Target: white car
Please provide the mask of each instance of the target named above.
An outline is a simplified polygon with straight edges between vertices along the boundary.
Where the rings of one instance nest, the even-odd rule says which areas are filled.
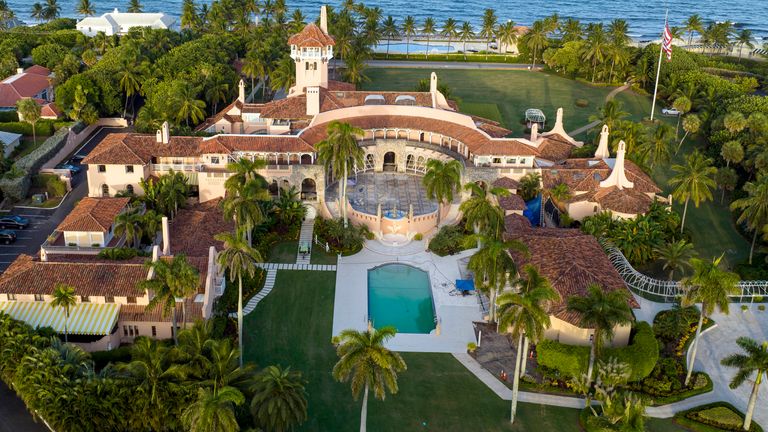
[[[666,108],[662,109],[662,115],[673,116],[678,116],[682,113],[681,112],[673,108]]]

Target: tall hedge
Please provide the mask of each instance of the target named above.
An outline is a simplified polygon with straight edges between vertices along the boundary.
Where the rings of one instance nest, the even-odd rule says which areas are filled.
[[[600,357],[607,359],[613,357],[631,367],[630,381],[637,381],[643,379],[651,373],[659,357],[659,348],[651,327],[647,322],[638,322],[635,328],[631,344],[625,347],[611,348],[606,348]],[[543,366],[556,370],[568,377],[574,377],[586,372],[588,367],[590,347],[584,346],[567,345],[555,341],[545,340],[538,344],[536,348],[538,363]]]

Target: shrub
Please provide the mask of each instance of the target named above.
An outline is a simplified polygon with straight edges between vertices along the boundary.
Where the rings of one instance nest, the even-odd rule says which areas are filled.
[[[587,371],[590,353],[590,348],[587,346],[577,346],[564,344],[550,340],[544,340],[536,345],[537,358],[538,364],[557,371],[564,377],[575,377],[579,376]]]
[[[693,430],[710,430],[700,427],[701,424],[726,431],[741,431],[743,423],[743,415],[736,408],[729,404],[724,402],[717,402],[701,406],[675,414],[675,418],[676,422]],[[763,429],[757,423],[753,421],[750,427],[750,432],[762,432]]]
[[[129,346],[124,346],[106,351],[99,351],[91,352],[91,357],[94,362],[94,366],[96,370],[102,369],[110,363],[114,364],[120,362],[126,363],[132,359],[130,353],[131,347]]]
[[[135,249],[127,247],[123,247],[121,248],[112,248],[104,249],[99,252],[97,256],[100,258],[110,260],[126,260],[131,259],[139,255],[139,252]]]
[[[18,115],[16,111],[0,111],[0,122],[19,122],[19,120]]]
[[[17,121],[10,121],[8,122],[0,123],[0,130],[2,131],[20,134],[27,136],[33,136],[33,129],[31,124],[29,123]],[[36,123],[34,131],[38,137],[43,136],[49,136],[53,134],[53,122],[41,120]]]
[[[695,306],[685,308],[673,309],[660,312],[655,316],[653,323],[653,329],[656,336],[661,339],[669,341],[678,340],[689,331],[690,327],[698,322],[699,316],[699,312]]]
[[[476,343],[472,342],[469,342],[467,345],[467,350],[469,353],[473,353],[476,351],[477,347]]]
[[[764,312],[766,308],[765,305],[758,305],[758,310],[762,312],[763,310]]]
[[[575,102],[575,104],[577,107],[584,108],[588,106],[589,106],[589,101],[585,99],[576,99]]]
[[[331,219],[317,218],[315,222],[314,231],[320,241],[329,245],[330,251],[337,254],[348,255],[355,253],[362,249],[365,239],[373,235],[365,225],[354,225],[350,223],[346,228],[341,219]]]
[[[60,179],[58,175],[52,174],[39,174],[32,177],[31,183],[33,188],[43,189],[48,193],[49,197],[62,197],[66,192],[66,184]]]
[[[453,255],[467,249],[464,245],[467,234],[462,223],[458,225],[449,225],[443,226],[435,236],[431,240],[428,247],[431,251],[440,256]]]
[[[231,281],[227,272],[226,277],[226,285],[224,293],[219,298],[216,303],[216,313],[225,315],[228,313],[237,311],[238,293],[239,286],[237,280]],[[264,284],[266,275],[266,271],[258,267],[253,277],[244,276],[243,281],[243,302],[244,304],[252,297],[260,291]]]
[[[741,309],[742,311],[746,311],[750,308],[746,305],[741,305]]]
[[[421,233],[416,233],[413,238],[414,240],[419,241],[423,240],[423,234]]]

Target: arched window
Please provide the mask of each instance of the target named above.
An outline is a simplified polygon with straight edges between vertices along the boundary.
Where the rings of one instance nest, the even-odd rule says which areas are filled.
[[[314,180],[310,178],[305,178],[301,184],[301,200],[316,200],[317,196],[316,191],[316,184]]]
[[[415,160],[414,155],[410,154],[409,153],[406,157],[406,169],[413,170],[415,169]]]
[[[374,170],[375,168],[375,159],[374,155],[370,153],[366,155],[365,162],[365,170]]]
[[[103,197],[109,197],[109,186],[106,184],[102,184],[101,188]]]
[[[129,184],[126,187],[126,191],[131,195],[135,194],[134,193],[134,189],[133,185]]]

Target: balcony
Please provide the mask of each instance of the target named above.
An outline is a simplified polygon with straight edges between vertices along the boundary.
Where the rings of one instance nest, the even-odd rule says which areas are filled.
[[[202,170],[202,164],[174,164],[156,163],[151,164],[151,168],[153,172],[168,172],[172,170],[176,172],[198,172]]]
[[[79,246],[72,244],[69,245],[65,244],[63,232],[59,231],[54,231],[41,246],[41,252],[43,256],[51,254],[67,254],[90,255],[95,255],[107,248],[118,248],[125,245],[125,238],[124,236],[112,238],[107,246],[103,247],[97,246]]]

